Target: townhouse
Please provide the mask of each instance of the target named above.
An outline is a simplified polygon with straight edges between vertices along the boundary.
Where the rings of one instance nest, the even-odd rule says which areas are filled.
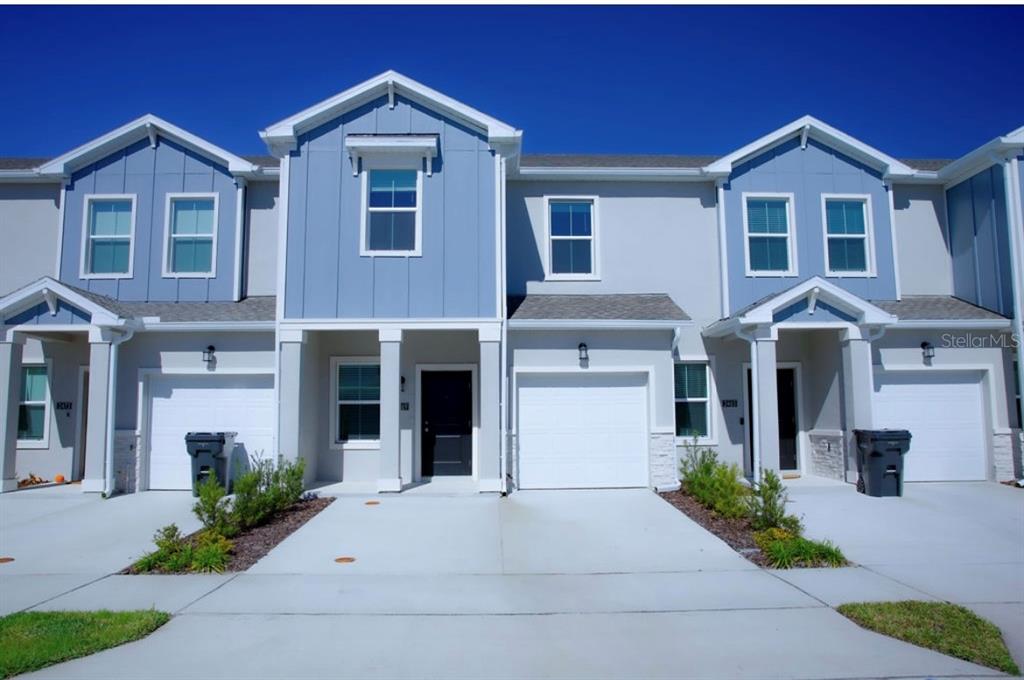
[[[760,469],[855,480],[854,428],[908,428],[914,436],[907,480],[1002,480],[1021,475],[1020,365],[1015,360],[1022,319],[1024,127],[953,161],[898,160],[808,115],[722,157],[523,155],[521,131],[396,72],[386,72],[260,131],[268,155],[238,156],[150,114],[53,159],[0,158],[0,438],[5,492],[30,473],[81,481],[83,491],[107,493],[190,487],[183,437],[187,431],[236,431],[236,461],[255,456],[305,459],[308,484],[336,482],[352,490],[393,492],[426,482],[444,489],[495,492],[522,488],[675,487],[679,457],[690,444],[709,446],[756,478]]]

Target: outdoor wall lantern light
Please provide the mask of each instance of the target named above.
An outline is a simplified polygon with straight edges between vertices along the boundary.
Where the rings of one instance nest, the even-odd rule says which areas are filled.
[[[935,355],[935,350],[933,345],[926,341],[921,343],[922,356],[925,361],[929,361],[933,359]]]
[[[212,364],[215,360],[215,348],[213,345],[209,345],[202,353],[202,357],[203,361],[207,364]]]
[[[578,345],[579,359],[580,363],[583,364],[589,361],[588,349],[586,343],[581,343]]]
[[[406,379],[403,375],[400,378],[400,391],[404,393],[405,391]]]

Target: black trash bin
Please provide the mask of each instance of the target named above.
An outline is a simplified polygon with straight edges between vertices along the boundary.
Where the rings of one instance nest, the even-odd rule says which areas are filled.
[[[230,493],[232,480],[231,471],[231,461],[234,445],[235,432],[188,432],[185,437],[187,453],[191,458],[192,489],[194,497],[198,495],[198,486],[204,482],[210,475],[214,475],[219,483]]]
[[[857,486],[858,490],[870,496],[880,497],[903,496],[903,457],[910,448],[911,432],[904,430],[855,430],[857,450],[857,461],[859,478]]]

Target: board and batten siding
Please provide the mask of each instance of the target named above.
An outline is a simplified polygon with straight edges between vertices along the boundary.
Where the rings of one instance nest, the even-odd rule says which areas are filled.
[[[393,110],[384,96],[346,113],[301,136],[289,160],[289,180],[284,317],[291,319],[383,318],[496,318],[496,276],[495,161],[484,136],[398,95]],[[433,160],[432,175],[423,174],[422,207],[422,256],[412,257],[372,257],[360,255],[361,177],[355,176],[344,138],[350,134],[438,134],[440,155]]]
[[[1012,278],[1009,233],[1006,209],[1005,187],[1002,165],[993,165],[947,190],[946,194],[952,256],[953,294],[962,299],[1007,316],[1013,316]]]
[[[53,276],[57,253],[57,244],[60,189],[59,184],[25,183],[0,184],[0,244],[4,244],[0,249],[0,297],[45,276]]]
[[[229,301],[233,299],[235,270],[236,188],[234,181],[226,169],[161,136],[154,149],[147,140],[136,142],[74,173],[67,188],[60,273],[61,280],[81,288],[126,301]],[[172,278],[163,276],[164,241],[167,193],[208,192],[218,194],[218,217],[216,227],[216,276],[211,278]],[[83,214],[86,196],[91,194],[134,194],[136,198],[132,277],[117,279],[80,279],[82,247]]]
[[[891,300],[897,298],[889,212],[889,199],[880,174],[868,167],[813,139],[802,150],[799,137],[786,142],[739,165],[730,176],[725,192],[730,309],[731,313],[767,296],[778,293],[815,275],[826,277],[822,201],[822,194],[869,194],[871,201],[876,272],[871,277],[827,277],[833,283],[866,300]],[[797,275],[784,277],[746,276],[742,194],[749,193],[793,193],[794,225],[789,226],[795,232]]]

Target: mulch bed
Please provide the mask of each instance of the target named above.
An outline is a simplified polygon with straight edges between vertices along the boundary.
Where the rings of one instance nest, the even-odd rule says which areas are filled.
[[[312,499],[299,501],[287,509],[277,514],[267,523],[243,532],[230,539],[234,545],[226,572],[236,572],[245,571],[265,556],[275,547],[334,501],[335,497],[318,497]],[[130,566],[119,573],[126,574],[140,574]],[[199,532],[188,535],[188,539],[194,539]]]
[[[754,540],[754,532],[748,519],[732,519],[723,517],[702,505],[682,490],[660,493],[661,497],[695,522],[718,537],[743,556],[758,566],[769,567]]]

